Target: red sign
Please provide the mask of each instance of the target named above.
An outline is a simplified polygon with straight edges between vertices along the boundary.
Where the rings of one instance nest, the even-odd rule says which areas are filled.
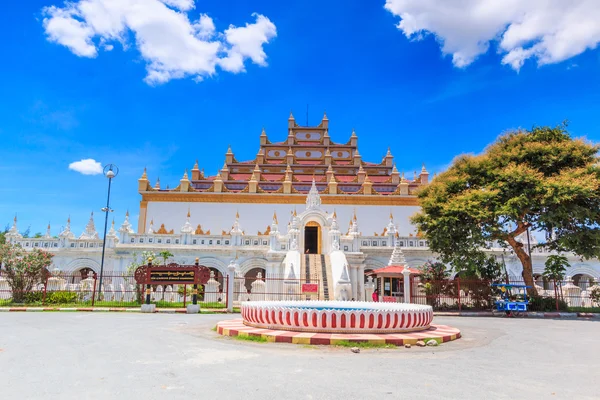
[[[397,302],[397,297],[393,296],[383,296],[383,302],[393,302],[393,303]]]
[[[305,283],[303,284],[302,285],[302,293],[318,293],[318,284]]]

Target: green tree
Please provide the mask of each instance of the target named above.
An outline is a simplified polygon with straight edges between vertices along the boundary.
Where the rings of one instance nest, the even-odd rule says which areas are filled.
[[[167,263],[167,260],[171,257],[173,257],[173,254],[170,252],[165,250],[158,253],[158,256],[162,258],[164,262],[165,267]]]
[[[570,265],[566,257],[561,255],[549,255],[545,262],[545,268],[543,272],[543,276],[554,281],[554,282],[563,280],[565,276],[567,268],[571,266]]]
[[[24,301],[26,295],[30,293],[36,284],[40,283],[43,279],[43,273],[52,261],[53,254],[40,249],[34,249],[33,251],[27,252],[17,245],[3,244],[0,250],[0,254],[2,254],[2,262],[5,276],[12,291],[12,298],[15,303],[20,303]]]
[[[530,130],[513,131],[501,136],[480,155],[463,155],[454,160],[452,166],[419,192],[421,211],[411,219],[428,239],[431,249],[440,254],[441,260],[459,268],[471,263],[484,264],[493,258],[486,250],[493,241],[512,249],[522,264],[524,282],[533,288],[533,276],[531,256],[518,237],[528,231],[546,233],[546,240],[538,245],[560,252],[571,251],[586,259],[600,255],[600,172],[597,153],[600,147],[584,140],[571,138],[564,124],[555,127],[535,127]]]

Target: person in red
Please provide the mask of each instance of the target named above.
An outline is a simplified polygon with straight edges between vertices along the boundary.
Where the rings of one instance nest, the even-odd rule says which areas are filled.
[[[377,289],[376,288],[372,295],[372,298],[373,302],[379,302],[379,290]]]

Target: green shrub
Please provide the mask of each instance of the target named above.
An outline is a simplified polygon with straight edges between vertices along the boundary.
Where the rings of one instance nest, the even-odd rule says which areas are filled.
[[[556,299],[552,297],[533,296],[529,298],[529,311],[534,311],[547,312],[556,311]],[[558,305],[559,311],[568,311],[569,309],[567,304],[564,300],[558,299]]]
[[[37,291],[33,292],[25,293],[23,297],[23,303],[28,304],[40,304],[42,303],[44,294],[43,291]]]
[[[65,292],[59,291],[61,292],[47,292],[45,304],[71,304],[77,302],[77,293],[73,292]]]

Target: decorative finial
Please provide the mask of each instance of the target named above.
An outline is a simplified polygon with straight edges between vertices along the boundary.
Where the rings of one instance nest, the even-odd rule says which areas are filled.
[[[239,219],[240,215],[239,216],[239,211],[236,211],[236,219]]]
[[[323,120],[328,120],[327,115],[325,109],[324,112]]]
[[[188,180],[188,175],[187,168],[185,171],[182,179],[184,180]]]
[[[198,160],[196,159],[195,163],[193,167],[193,170],[199,170]]]
[[[294,117],[292,111],[290,111],[289,121],[290,120],[294,120]]]
[[[187,218],[190,218],[191,216],[190,206],[189,208],[188,206]]]
[[[160,180],[158,176],[155,186],[155,189],[160,189]]]
[[[129,217],[129,212],[127,209],[126,213],[126,217]]]
[[[427,171],[425,167],[425,165],[423,162],[421,172],[423,173],[427,173]]]
[[[140,179],[147,179],[147,171],[145,166],[143,172],[143,173]]]
[[[278,224],[278,220],[277,216],[276,211],[274,211],[273,218],[273,222],[276,224]]]
[[[231,147],[231,145],[228,145],[227,155],[228,154],[233,154]]]

